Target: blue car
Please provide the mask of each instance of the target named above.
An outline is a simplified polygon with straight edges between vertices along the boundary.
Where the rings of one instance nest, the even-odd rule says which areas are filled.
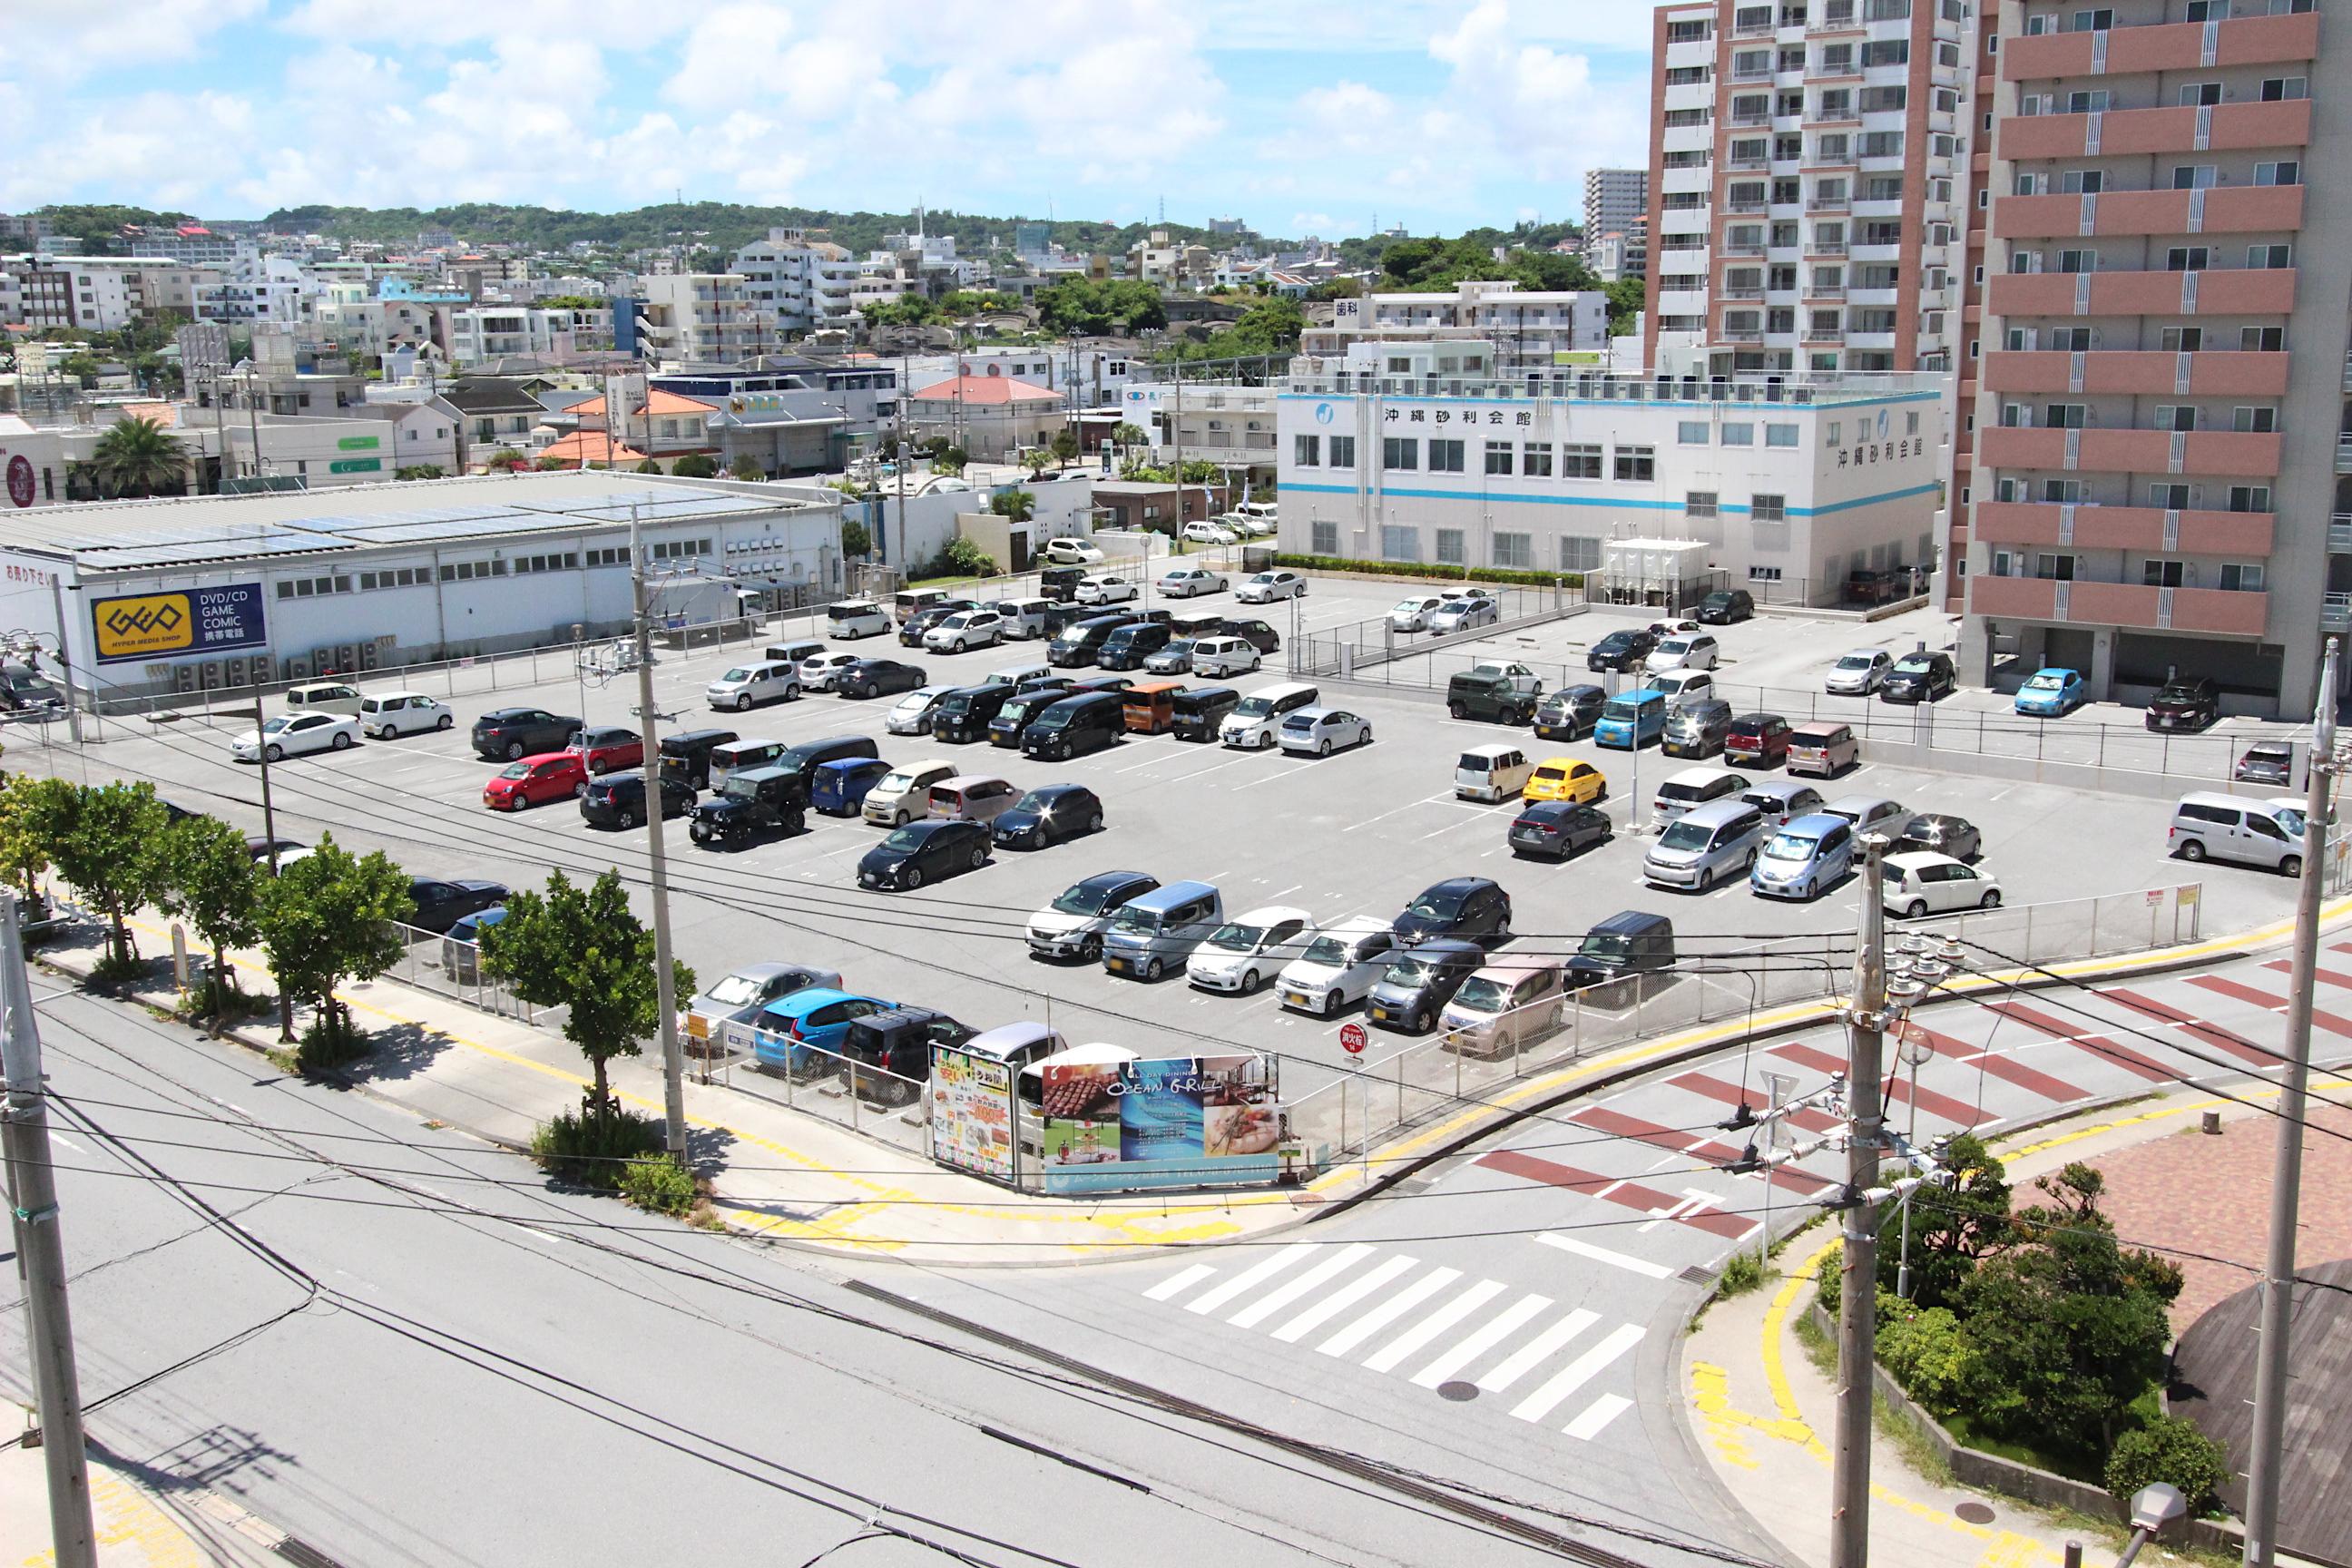
[[[840,1069],[843,1041],[852,1022],[873,1014],[892,1010],[898,1004],[824,987],[810,987],[772,1001],[754,1017],[755,1056],[760,1065],[798,1077],[820,1076]]]
[[[821,763],[814,771],[811,790],[811,805],[816,810],[837,816],[855,816],[861,812],[865,798],[877,784],[892,771],[889,763],[874,758],[847,758]]]
[[[1667,718],[1668,702],[1664,691],[1646,687],[1624,692],[1606,702],[1593,730],[1593,742],[1601,748],[1635,750],[1663,736]]]
[[[481,930],[503,921],[509,911],[501,905],[467,915],[455,922],[445,935],[442,945],[443,967],[454,984],[472,985],[478,983],[478,958]]]
[[[2060,717],[2083,705],[2088,700],[2082,673],[2071,668],[2053,667],[2042,668],[2027,679],[2015,697],[2014,710],[2021,715],[2042,717]]]

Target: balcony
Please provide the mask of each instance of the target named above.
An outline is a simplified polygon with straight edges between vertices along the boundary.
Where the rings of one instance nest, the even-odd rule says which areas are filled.
[[[2207,151],[2219,152],[2305,146],[2310,139],[2310,102],[2306,100],[2214,105],[2211,109],[2205,148],[2198,148],[2199,107],[2182,106],[2110,110],[2097,116],[2098,138],[2095,152],[2090,143],[2091,114],[2076,113],[2010,118],[2002,124],[2000,152],[2009,160],[2155,154]]]
[[[1850,198],[1844,195],[1816,195],[1806,202],[1805,210],[1810,213],[1842,213],[1850,210]]]
[[[2000,274],[1988,279],[1987,310],[2000,317],[2167,315],[2284,315],[2294,310],[2296,289],[2294,269],[2230,268],[2198,272],[2139,271],[2135,272]],[[2352,369],[2347,369],[2347,390],[2352,390]]]
[[[2179,553],[2263,557],[2270,553],[2276,532],[2272,513],[2185,509],[2172,513],[2154,507],[2074,505],[2070,528],[2066,506],[2057,503],[1983,501],[1975,507],[1974,536],[1989,542],[2048,548],[2057,546],[2166,554]]]
[[[1761,300],[1766,292],[1760,286],[1732,286],[1727,285],[1721,290],[1721,297],[1727,300]]]
[[[2000,79],[2011,82],[2063,78],[2198,69],[2203,68],[2204,24],[2173,23],[2116,28],[2102,33],[2082,32],[2003,37],[2000,54]],[[2318,51],[2318,14],[2313,13],[2227,20],[2218,23],[2214,68],[2311,60]],[[2104,63],[2094,66],[2103,49]]]
[[[1847,243],[1842,240],[1807,240],[1801,247],[1805,254],[1814,256],[1832,257],[1847,255]],[[2352,376],[2352,371],[2347,371],[2347,376]]]
[[[2336,469],[2340,474],[2352,474],[2352,431],[2339,435],[2336,452]]]
[[[2330,553],[2352,553],[2352,513],[2338,513],[2333,515],[2328,530],[2327,547]]]
[[[1969,610],[1983,617],[2156,630],[2189,631],[2252,637],[2261,637],[2267,625],[2267,595],[2189,587],[2166,588],[2140,584],[1975,574],[1968,579]]]
[[[2012,470],[2079,471],[2224,477],[2274,477],[2279,471],[2280,437],[2276,433],[2189,432],[2131,429],[2078,429],[1997,426],[1980,433],[1978,461],[1981,467]],[[2177,442],[2181,456],[2178,465],[2172,458]],[[2339,449],[2339,464],[2348,454]]]
[[[1992,232],[2002,239],[2073,238],[2082,236],[2085,212],[2094,219],[2090,232],[2098,237],[2216,235],[2293,231],[2301,227],[2305,192],[2302,186],[2211,187],[2201,192],[2179,190],[2114,191],[2092,196],[2066,194],[2003,196],[1995,199]],[[2191,226],[2192,210],[2201,205],[2200,222]]]
[[[2183,355],[2166,352],[2092,350],[2080,354],[2084,369],[2079,385],[2072,380],[2075,353],[2061,350],[1997,351],[1985,355],[1984,385],[2000,393],[2065,393],[2208,396],[2282,396],[2285,393],[2290,355],[2285,353],[2200,352],[2187,354],[2190,374],[2184,388],[2178,374]]]
[[[1846,331],[1843,327],[1807,327],[1802,333],[1802,341],[1807,343],[1841,343],[1845,341]]]
[[[1808,300],[1825,299],[1844,299],[1848,290],[1843,283],[1809,284],[1802,291],[1802,297]],[[2352,382],[2352,366],[2347,366],[2347,380]]]
[[[2322,630],[2339,632],[2352,630],[2352,593],[2341,592],[2329,592],[2325,595],[2321,618]]]

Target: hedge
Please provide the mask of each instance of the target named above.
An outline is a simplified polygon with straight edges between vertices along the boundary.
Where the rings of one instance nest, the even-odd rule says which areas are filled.
[[[1278,553],[1273,558],[1276,565],[1305,570],[1358,573],[1387,576],[1458,581],[1467,580],[1528,586],[1582,586],[1586,578],[1582,573],[1553,573],[1493,568],[1464,568],[1448,563],[1353,560],[1309,555]]]

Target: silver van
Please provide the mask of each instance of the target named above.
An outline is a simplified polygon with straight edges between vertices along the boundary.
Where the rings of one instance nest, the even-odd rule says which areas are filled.
[[[1670,822],[1700,806],[1737,796],[1750,786],[1748,778],[1721,768],[1703,766],[1681,770],[1668,776],[1660,785],[1653,801],[1654,816],[1661,823]]]
[[[1764,813],[1769,826],[1776,827],[1800,816],[1818,812],[1822,809],[1823,798],[1819,791],[1808,785],[1786,780],[1777,780],[1752,786],[1739,799]]]
[[[1314,685],[1286,681],[1247,693],[1220,726],[1219,740],[1223,745],[1242,749],[1268,749],[1274,747],[1284,718],[1293,711],[1316,704],[1320,695]]]
[[[985,677],[980,684],[983,686],[1009,686],[1018,689],[1038,681],[1054,678],[1056,672],[1051,666],[1041,662],[1007,667],[992,672]]]
[[[2168,837],[2168,853],[2194,862],[2212,858],[2277,870],[2291,879],[2301,875],[2305,819],[2301,810],[2282,803],[2241,798],[2217,793],[2204,792],[2189,794],[2178,802]]]
[[[1214,887],[1199,881],[1181,881],[1163,886],[1128,901],[1115,911],[1101,943],[1106,972],[1155,982],[1169,967],[1184,968],[1194,951],[1224,924],[1221,896]]]
[[[1815,812],[1789,821],[1765,841],[1749,875],[1750,889],[1759,895],[1810,900],[1846,874],[1853,864],[1855,831],[1853,824],[1844,817]]]
[[[1764,813],[1743,799],[1722,799],[1689,810],[1670,825],[1646,855],[1642,868],[1644,879],[1655,885],[1704,891],[1727,878],[1745,875],[1757,860],[1759,847],[1769,826]]]
[[[1047,636],[1047,613],[1055,601],[1044,597],[1034,596],[997,602],[992,607],[1002,619],[1002,630],[1006,639],[1036,639]]]

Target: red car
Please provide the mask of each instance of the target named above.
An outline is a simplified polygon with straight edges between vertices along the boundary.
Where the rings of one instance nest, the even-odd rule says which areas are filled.
[[[644,760],[643,742],[637,731],[619,727],[603,726],[587,728],[576,733],[567,751],[583,757],[589,773],[600,776],[611,771],[641,768]]]
[[[486,805],[495,810],[520,810],[531,805],[585,795],[591,776],[582,753],[568,752],[529,756],[510,763],[484,786],[483,796]]]

